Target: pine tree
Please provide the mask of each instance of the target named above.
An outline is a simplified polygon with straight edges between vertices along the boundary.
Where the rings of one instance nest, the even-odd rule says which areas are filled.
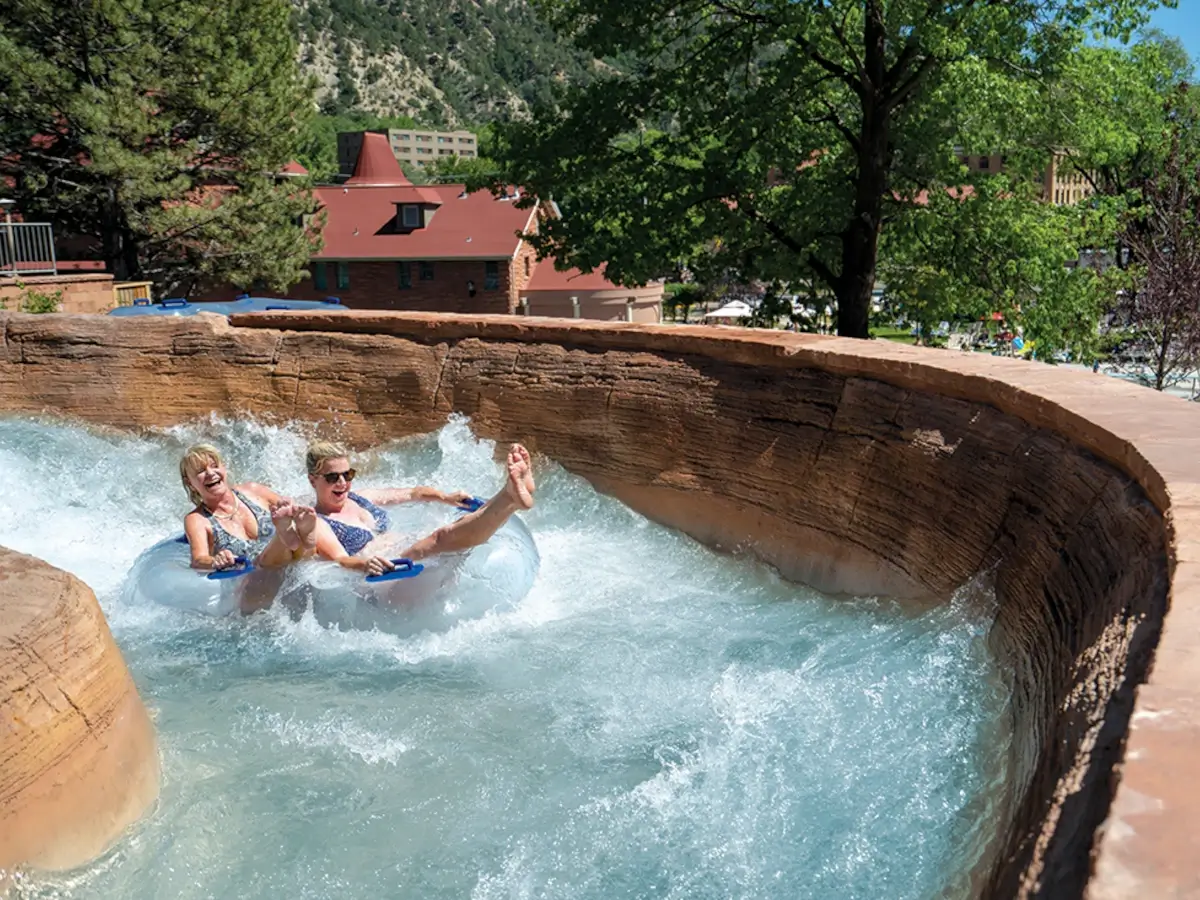
[[[300,224],[312,201],[303,182],[272,178],[293,156],[299,136],[313,110],[312,89],[298,71],[288,0],[228,0],[216,5],[198,0],[7,0],[0,14],[0,172],[27,219],[53,221],[57,234],[86,236],[119,279],[151,278],[170,291],[203,280],[229,280],[247,286],[259,282],[281,291],[299,279],[313,247]]]

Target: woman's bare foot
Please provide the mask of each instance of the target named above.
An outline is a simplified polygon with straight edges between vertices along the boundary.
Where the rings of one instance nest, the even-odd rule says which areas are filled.
[[[535,489],[530,456],[526,448],[519,444],[512,444],[507,458],[508,478],[505,489],[511,500],[521,508],[528,509],[532,508],[534,504],[533,494]]]
[[[278,536],[286,549],[293,552],[301,548],[301,538],[296,529],[295,517],[299,509],[289,501],[283,501],[271,507],[271,517],[275,525]]]
[[[293,515],[294,531],[299,541],[299,548],[307,552],[315,550],[316,544],[315,530],[317,522],[317,515],[313,507],[305,506],[297,506]]]

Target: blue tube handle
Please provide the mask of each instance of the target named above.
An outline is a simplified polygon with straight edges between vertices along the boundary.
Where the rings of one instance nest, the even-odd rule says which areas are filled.
[[[483,506],[485,505],[486,501],[477,497],[472,497],[460,504],[459,508],[468,512],[475,512]]]
[[[206,576],[208,580],[223,580],[240,577],[254,571],[254,567],[250,560],[243,556],[235,556],[234,566],[223,570],[215,570],[211,572]]]
[[[380,575],[367,575],[365,581],[369,583],[377,583],[412,578],[418,576],[424,569],[424,565],[405,558],[397,558],[390,561],[397,567]]]

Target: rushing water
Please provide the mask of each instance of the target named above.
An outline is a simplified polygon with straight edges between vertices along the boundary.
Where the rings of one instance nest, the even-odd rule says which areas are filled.
[[[212,619],[121,600],[122,578],[141,549],[178,528],[187,506],[176,468],[182,447],[213,437],[228,453],[232,474],[304,496],[303,432],[242,421],[207,423],[137,437],[11,418],[0,422],[0,542],[74,572],[95,589],[159,731],[165,783],[156,809],[100,861],[78,872],[21,880],[19,894],[39,898],[720,898],[921,898],[962,895],[992,829],[1004,791],[1008,699],[985,645],[988,623],[971,597],[916,616],[870,600],[833,600],[782,581],[765,566],[711,552],[644,519],[551,464],[538,465],[538,506],[526,516],[543,556],[538,583],[516,607],[415,636],[332,630],[274,609],[247,619]],[[453,422],[435,436],[391,445],[358,459],[359,487],[421,483],[488,494],[501,480],[489,443],[474,441],[465,423]]]

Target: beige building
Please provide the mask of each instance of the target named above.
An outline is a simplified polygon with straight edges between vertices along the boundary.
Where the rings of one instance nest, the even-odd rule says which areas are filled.
[[[1042,176],[1042,200],[1057,205],[1074,205],[1092,195],[1095,191],[1088,179],[1071,164],[1068,157],[1065,153],[1058,152],[1053,154]],[[1000,173],[1004,170],[1008,159],[1004,154],[992,154],[983,155],[960,154],[960,159],[971,171]]]
[[[455,131],[449,132],[408,129],[389,129],[374,132],[385,135],[394,155],[404,167],[423,167],[440,158],[455,156],[474,158],[478,156],[478,144],[476,135],[468,131]],[[353,175],[365,132],[354,132],[343,132],[338,134],[338,154],[339,170],[343,176]]]

